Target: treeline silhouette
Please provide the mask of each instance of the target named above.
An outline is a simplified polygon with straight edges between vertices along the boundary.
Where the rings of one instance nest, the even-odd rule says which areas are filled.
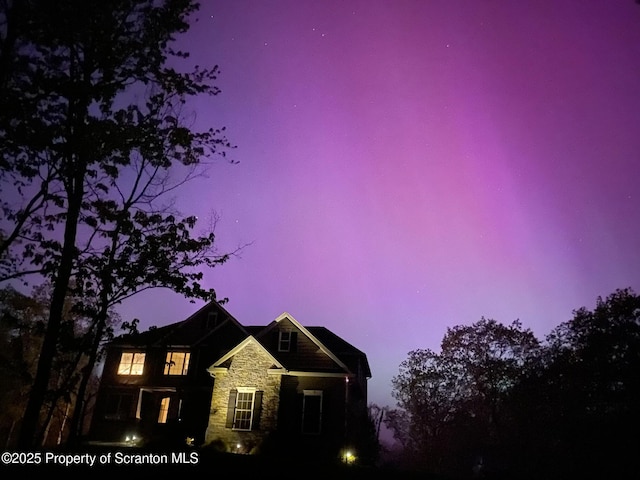
[[[449,328],[442,341],[439,354],[428,349],[411,351],[392,381],[394,397],[398,408],[387,410],[384,421],[403,448],[398,461],[401,467],[460,478],[564,479],[569,478],[636,478],[635,460],[640,450],[640,297],[630,288],[617,290],[604,299],[599,296],[593,311],[584,307],[574,310],[572,318],[556,327],[541,341],[518,321],[506,326],[486,317],[471,325]]]

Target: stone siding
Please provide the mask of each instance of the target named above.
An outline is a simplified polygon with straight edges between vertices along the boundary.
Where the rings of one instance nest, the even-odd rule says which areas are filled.
[[[270,375],[266,372],[273,366],[273,361],[263,348],[251,341],[248,345],[230,359],[228,372],[216,375],[213,391],[208,428],[206,434],[205,443],[222,441],[228,451],[240,453],[249,453],[260,446],[269,433],[276,430],[281,379],[280,375]],[[230,391],[239,387],[254,387],[259,391],[263,391],[261,414],[259,421],[259,429],[250,431],[237,431],[226,427],[228,404]]]

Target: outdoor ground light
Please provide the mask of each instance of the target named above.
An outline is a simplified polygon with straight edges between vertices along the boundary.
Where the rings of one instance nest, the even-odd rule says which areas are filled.
[[[343,455],[343,462],[347,464],[351,464],[354,462],[356,458],[354,454],[350,450],[346,450]]]

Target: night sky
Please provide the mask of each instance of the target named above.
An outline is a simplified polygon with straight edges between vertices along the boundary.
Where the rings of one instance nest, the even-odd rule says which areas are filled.
[[[238,165],[216,159],[208,174],[180,190],[176,200],[180,212],[206,219],[214,210],[221,217],[217,229],[220,252],[249,243],[240,256],[206,274],[205,284],[230,300],[224,307],[244,325],[266,325],[286,310],[304,326],[325,326],[367,354],[374,375],[369,383],[369,401],[394,407],[390,382],[410,350],[429,348],[437,351],[447,328],[491,318],[508,325],[517,318],[541,340],[557,325],[572,318],[574,308],[594,308],[597,299],[625,286],[640,291],[640,6],[632,0],[511,0],[206,1],[181,46],[191,52],[192,63],[220,66],[220,95],[191,104],[195,129],[225,126],[235,148],[229,155]],[[183,320],[202,306],[162,289],[135,296],[119,308],[124,320],[141,319],[141,330]]]

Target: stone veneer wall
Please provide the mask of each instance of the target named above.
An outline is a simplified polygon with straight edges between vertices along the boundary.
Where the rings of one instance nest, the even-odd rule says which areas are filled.
[[[267,372],[273,364],[273,360],[261,347],[252,342],[232,357],[227,373],[216,375],[212,397],[209,421],[205,439],[205,443],[222,440],[229,451],[240,453],[250,453],[252,449],[259,447],[268,434],[276,430],[281,379],[281,375],[268,375]],[[246,431],[236,431],[225,426],[227,415],[229,395],[231,390],[239,387],[254,387],[258,390],[263,392],[261,416],[258,430]]]

